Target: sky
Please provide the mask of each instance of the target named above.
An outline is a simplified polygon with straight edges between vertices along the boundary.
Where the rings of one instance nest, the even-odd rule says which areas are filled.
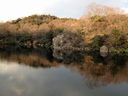
[[[86,8],[90,3],[95,2],[95,3],[109,6],[114,7],[118,7],[123,9],[127,11],[128,11],[128,0],[1,0],[0,3],[0,21],[4,21],[3,22],[16,19],[19,18],[29,16],[35,14],[49,14],[54,15],[60,17],[76,18],[80,18],[84,13],[86,10]]]

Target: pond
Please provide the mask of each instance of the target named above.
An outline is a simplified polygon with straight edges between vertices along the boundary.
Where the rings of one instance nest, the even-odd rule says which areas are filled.
[[[16,48],[4,48],[0,50],[0,96],[128,96],[128,60],[127,56],[123,57],[122,55],[116,55],[103,57],[98,54],[98,52],[94,53],[76,52],[64,51],[64,52],[53,50],[49,50],[37,48],[38,49]]]

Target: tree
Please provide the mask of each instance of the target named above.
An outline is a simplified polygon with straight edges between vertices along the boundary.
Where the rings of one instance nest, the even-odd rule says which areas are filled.
[[[105,5],[101,5],[94,3],[92,3],[88,5],[87,10],[85,13],[86,14],[82,17],[87,17],[100,16],[114,15],[117,14],[123,14],[124,12],[124,11],[117,7],[118,8],[113,8]]]

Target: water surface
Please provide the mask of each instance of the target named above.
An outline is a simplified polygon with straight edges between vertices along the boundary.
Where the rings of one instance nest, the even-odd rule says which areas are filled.
[[[41,49],[22,49],[16,48],[18,49],[11,48],[13,49],[1,49],[0,54],[0,96],[128,96],[128,64],[126,55],[125,58],[121,56],[111,56],[103,57],[96,53],[92,53],[72,52],[64,52],[56,51]]]

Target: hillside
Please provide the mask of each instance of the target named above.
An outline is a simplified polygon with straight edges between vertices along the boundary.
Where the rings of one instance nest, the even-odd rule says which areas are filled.
[[[53,38],[57,37],[56,38],[56,42],[57,42],[56,46],[61,49],[62,48],[86,48],[90,48],[94,50],[99,50],[101,46],[106,45],[109,49],[113,49],[110,51],[115,51],[119,50],[122,52],[127,52],[128,42],[128,15],[123,12],[124,11],[118,8],[114,8],[106,6],[94,4],[90,4],[88,7],[88,12],[83,16],[79,19],[69,18],[59,18],[55,16],[47,15],[34,15],[23,18],[19,18],[16,20],[4,23],[0,23],[0,43],[4,45],[13,45],[17,44],[22,46],[27,45],[38,46],[36,45],[41,46],[49,48],[53,48],[54,47],[53,42]],[[62,47],[65,46],[67,47]]]

